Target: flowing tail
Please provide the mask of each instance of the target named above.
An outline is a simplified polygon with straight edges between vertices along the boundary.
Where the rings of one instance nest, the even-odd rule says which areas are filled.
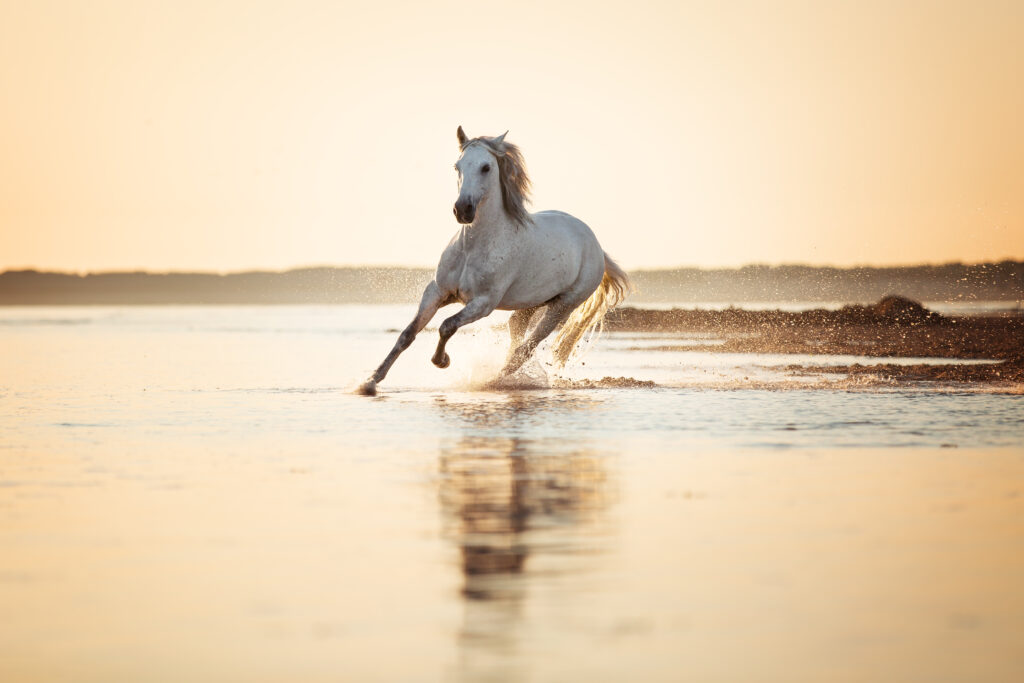
[[[601,283],[591,296],[572,312],[559,331],[554,342],[553,355],[557,365],[562,366],[572,357],[578,343],[589,331],[591,342],[602,331],[604,315],[624,300],[635,288],[626,272],[605,253],[605,271]]]

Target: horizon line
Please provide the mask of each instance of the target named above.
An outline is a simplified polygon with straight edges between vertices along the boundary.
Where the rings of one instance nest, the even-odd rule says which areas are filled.
[[[255,273],[266,273],[281,274],[298,271],[336,269],[355,269],[432,270],[435,266],[383,264],[308,264],[282,268],[262,267],[246,267],[228,270],[174,269],[149,269],[134,267],[77,270],[73,269],[53,269],[34,266],[11,266],[0,269],[0,274],[34,272],[38,273],[82,276],[115,274],[182,275],[231,275]],[[958,266],[976,267],[1012,263],[1024,264],[1024,258],[1006,258],[972,262],[956,261],[924,261],[913,263],[866,263],[843,265],[796,262],[773,263],[755,262],[732,266],[712,266],[686,265],[627,268],[631,272],[650,272],[684,270],[720,271],[727,270],[741,270],[751,268],[805,268],[846,270]]]

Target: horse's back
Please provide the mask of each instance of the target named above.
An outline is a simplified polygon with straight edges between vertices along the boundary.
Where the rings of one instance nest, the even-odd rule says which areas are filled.
[[[534,225],[527,230],[535,230],[536,247],[546,253],[553,249],[561,249],[577,254],[581,257],[602,255],[602,273],[603,271],[603,251],[594,233],[586,223],[571,214],[556,210],[547,210],[533,214]]]

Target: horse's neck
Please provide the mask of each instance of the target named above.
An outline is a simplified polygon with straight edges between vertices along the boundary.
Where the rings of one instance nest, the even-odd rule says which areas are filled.
[[[511,220],[503,205],[503,199],[499,189],[492,190],[488,199],[479,206],[474,226],[479,225],[490,230],[503,230],[511,225]]]
[[[496,248],[511,241],[515,230],[515,226],[505,211],[499,197],[486,202],[480,208],[473,224],[464,228],[467,247],[474,250],[478,248],[491,252]]]

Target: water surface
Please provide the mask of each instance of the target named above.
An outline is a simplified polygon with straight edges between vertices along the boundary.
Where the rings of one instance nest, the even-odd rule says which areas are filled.
[[[499,333],[484,324],[451,340],[452,368],[442,372],[428,364],[434,336],[426,332],[394,368],[379,397],[368,399],[348,392],[387,352],[410,307],[279,307],[25,308],[0,310],[0,673],[1,680],[151,681],[210,680],[774,680],[1019,680],[1024,672],[1024,398],[913,385],[867,390],[850,383],[804,385],[781,370],[793,358],[629,351],[637,335],[606,336],[567,377],[575,380],[611,376],[656,381],[656,388],[478,390],[503,357]]]

